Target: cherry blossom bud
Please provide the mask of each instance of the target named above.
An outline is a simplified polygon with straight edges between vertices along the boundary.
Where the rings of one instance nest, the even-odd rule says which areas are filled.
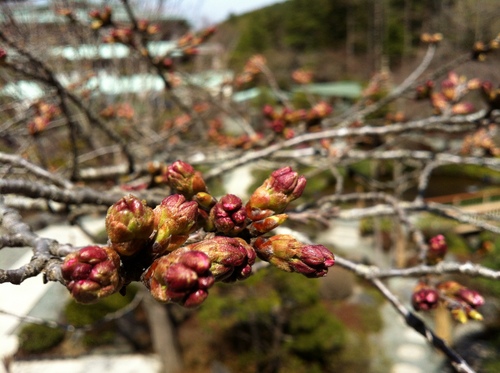
[[[285,222],[289,216],[286,214],[279,214],[275,215],[256,221],[252,222],[248,227],[250,234],[255,237],[269,232]]]
[[[324,118],[331,114],[333,110],[332,106],[327,103],[323,101],[322,101],[318,103],[308,112],[307,116],[309,120],[318,119]]]
[[[119,273],[120,265],[120,259],[118,254],[112,249],[108,247],[88,246],[66,256],[61,267],[61,272],[67,288],[76,301],[82,303],[95,303],[99,299],[110,295],[120,290],[122,284],[122,280]]]
[[[451,110],[453,115],[464,115],[472,113],[475,109],[473,104],[469,102],[461,102],[454,105],[453,105]]]
[[[157,231],[153,248],[153,254],[157,256],[174,250],[181,246],[187,239],[189,234],[195,226],[198,210],[198,204],[194,201],[187,201],[183,195],[179,194],[175,194],[167,197],[153,210],[155,224]]]
[[[439,298],[439,294],[437,290],[423,283],[419,283],[416,287],[413,292],[411,301],[414,309],[418,311],[427,311],[436,308],[438,304]]]
[[[445,238],[443,235],[439,235],[432,237],[429,241],[429,247],[426,256],[426,260],[429,265],[434,265],[443,260],[447,252],[447,246]]]
[[[307,277],[321,277],[326,275],[329,267],[333,266],[335,262],[334,256],[327,248],[322,245],[310,245],[304,244],[298,241],[291,235],[276,235],[267,239],[261,237],[257,238],[253,245],[257,254],[261,259],[269,262],[284,271],[300,273]]]
[[[206,192],[199,192],[194,196],[193,200],[197,202],[200,208],[206,211],[210,211],[210,210],[217,202],[217,201],[213,196]]]
[[[449,297],[453,297],[457,301],[465,305],[475,308],[482,306],[484,303],[484,298],[476,291],[468,288],[455,281],[445,281],[438,284],[438,289],[442,292]]]
[[[271,105],[268,104],[263,107],[262,112],[265,118],[272,120],[277,118],[276,117],[274,109]]]
[[[227,235],[234,236],[241,232],[246,226],[246,213],[245,208],[243,208],[241,199],[235,195],[231,194],[227,194],[220,199],[213,207],[210,212],[210,218],[216,230]]]
[[[478,321],[482,321],[483,319],[483,317],[481,313],[480,313],[476,310],[472,308],[471,308],[467,310],[467,314],[468,318]]]
[[[469,305],[474,308],[481,307],[484,303],[484,299],[480,294],[480,293],[474,290],[469,289],[465,287],[462,287],[455,293],[456,297],[465,302]]]
[[[430,98],[434,88],[434,82],[431,80],[427,80],[424,84],[416,87],[416,99],[419,100],[426,99]]]
[[[211,264],[210,270],[217,281],[222,281],[229,282],[246,278],[251,274],[251,266],[255,263],[256,254],[252,247],[246,243],[243,239],[221,236],[217,236],[188,246],[186,247],[190,250],[200,251],[204,253],[210,258]]]
[[[451,313],[454,319],[462,324],[467,323],[468,319],[467,312],[462,307],[458,306],[451,309]]]
[[[269,216],[283,212],[290,202],[300,197],[305,189],[306,184],[306,180],[304,176],[300,176],[289,167],[284,167],[273,172],[269,178],[265,180],[263,184],[258,188],[254,192],[250,198],[246,206],[247,215],[253,221],[260,220]]]
[[[185,248],[182,248],[168,255],[155,260],[148,270],[142,275],[142,280],[153,296],[157,300],[164,303],[174,302],[188,308],[197,307],[205,300],[208,295],[208,289],[214,284],[214,278],[210,271],[210,260],[206,254],[198,251],[191,251]]]
[[[155,226],[153,210],[147,206],[145,201],[139,199],[132,195],[127,195],[111,206],[108,210],[106,217],[106,230],[113,247],[119,254],[128,256],[136,253],[149,238],[153,231]]]
[[[207,192],[207,187],[200,172],[196,171],[190,164],[182,161],[177,161],[168,167],[166,176],[168,184],[179,193],[184,195],[186,198],[191,199],[196,194],[200,192]]]
[[[433,107],[436,114],[441,114],[449,107],[449,103],[445,96],[441,93],[437,92],[439,93],[433,93],[431,96],[431,103]]]

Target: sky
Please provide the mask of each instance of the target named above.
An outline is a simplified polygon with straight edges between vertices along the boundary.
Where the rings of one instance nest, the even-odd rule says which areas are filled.
[[[274,3],[286,1],[284,0],[167,0],[167,2],[175,11],[184,16],[196,27],[205,27],[223,21],[232,13],[237,15],[270,5]]]

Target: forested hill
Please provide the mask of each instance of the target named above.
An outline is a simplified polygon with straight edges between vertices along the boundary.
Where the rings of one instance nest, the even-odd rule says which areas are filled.
[[[349,56],[363,56],[373,60],[380,59],[381,54],[386,56],[391,64],[399,63],[400,59],[413,54],[422,32],[442,32],[449,46],[455,50],[469,47],[474,40],[493,38],[500,30],[500,8],[497,0],[415,0],[288,0],[262,9],[239,16],[233,16],[221,25],[220,40],[231,48],[233,65],[241,64],[249,55],[256,53],[277,53],[284,58],[291,58],[290,64],[297,63],[295,56],[328,50],[344,53]]]

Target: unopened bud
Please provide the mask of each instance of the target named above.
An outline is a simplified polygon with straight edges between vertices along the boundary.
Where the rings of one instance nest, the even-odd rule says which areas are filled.
[[[214,279],[210,271],[210,261],[207,255],[198,251],[190,251],[184,248],[176,251],[166,256],[156,259],[151,266],[143,275],[142,280],[153,296],[157,300],[164,303],[174,302],[189,308],[198,306],[205,300],[208,295],[208,289],[214,284]]]
[[[248,230],[252,236],[256,237],[271,231],[276,228],[287,220],[288,216],[287,214],[279,214],[275,215],[253,222],[248,226]]]
[[[251,274],[251,266],[254,264],[256,256],[255,252],[243,239],[221,236],[217,236],[210,239],[207,239],[191,245],[187,246],[188,249],[203,252],[210,258],[211,264],[210,270],[217,281],[224,281],[228,282],[243,279],[247,277]]]
[[[182,161],[177,161],[168,167],[166,177],[167,177],[167,181],[171,187],[175,189],[178,193],[183,194],[186,198],[191,199],[196,194],[200,192],[207,192],[207,187],[200,172],[196,171],[190,164]]]
[[[455,294],[456,297],[462,300],[472,307],[474,308],[481,307],[484,303],[484,299],[480,294],[480,293],[474,290],[469,289],[465,287],[460,288]]]
[[[269,216],[283,212],[290,202],[300,197],[305,189],[306,184],[306,180],[304,176],[300,176],[289,167],[284,167],[273,172],[268,179],[266,179],[262,185],[254,191],[246,206],[247,215],[253,221],[260,220]]]
[[[467,323],[468,319],[468,317],[466,311],[461,307],[451,308],[451,313],[454,319],[459,322],[463,324]]]
[[[157,256],[176,249],[182,245],[187,239],[191,231],[195,226],[197,218],[198,206],[195,201],[187,201],[183,195],[177,194],[166,197],[153,211],[155,224],[157,231],[153,248],[153,254]]]
[[[446,241],[444,236],[440,234],[431,238],[429,241],[428,252],[427,250],[426,259],[427,263],[433,265],[443,260],[447,252],[447,246]]]
[[[106,217],[106,230],[113,247],[119,254],[128,256],[134,254],[141,248],[141,244],[147,241],[155,228],[153,210],[145,204],[147,203],[139,199],[132,195],[127,195],[114,204],[108,209]]]
[[[227,235],[234,236],[241,232],[246,226],[246,220],[247,216],[245,210],[242,206],[242,202],[240,198],[232,194],[227,194],[220,199],[213,207],[210,212],[210,218],[216,230]]]
[[[439,299],[439,295],[438,291],[422,283],[419,283],[414,290],[412,296],[412,300],[411,298],[413,308],[418,311],[427,311],[436,308],[438,304]]]
[[[120,265],[120,259],[118,254],[109,247],[87,246],[66,256],[61,267],[61,272],[67,288],[76,301],[82,303],[94,303],[99,299],[110,295],[120,290],[122,284],[122,280],[119,273]]]
[[[304,244],[296,240],[293,236],[287,235],[276,235],[267,239],[261,237],[257,238],[253,245],[257,254],[261,259],[266,261],[287,272],[295,272],[300,273],[307,277],[321,277],[326,275],[329,267],[333,266],[335,262],[334,256],[327,248],[322,245],[312,245]]]

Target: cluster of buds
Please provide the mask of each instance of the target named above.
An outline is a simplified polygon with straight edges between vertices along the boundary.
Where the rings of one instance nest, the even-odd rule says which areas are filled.
[[[437,289],[441,294],[444,302],[448,309],[449,309],[455,320],[464,323],[471,319],[481,321],[483,318],[481,314],[476,310],[484,304],[484,298],[476,291],[468,288],[454,281],[446,281],[437,285]]]
[[[334,255],[322,245],[305,245],[288,235],[263,236],[288,219],[284,212],[290,202],[301,196],[306,184],[305,178],[300,176],[289,167],[284,167],[273,172],[252,195],[246,204],[236,195],[228,194],[218,200],[209,193],[201,174],[190,165],[180,160],[170,165],[152,164],[151,168],[158,179],[177,193],[168,196],[154,208],[148,206],[146,202],[131,195],[123,197],[109,208],[106,217],[106,229],[109,239],[107,247],[90,246],[68,255],[62,265],[62,271],[66,286],[78,302],[89,303],[118,291],[132,281],[141,281],[159,302],[174,302],[186,307],[195,307],[201,304],[208,295],[208,289],[217,281],[231,282],[245,279],[251,275],[253,265],[257,256],[286,271],[300,273],[308,277],[323,277],[334,263]],[[195,235],[202,240],[187,244],[188,237],[196,230],[201,230]]]
[[[269,126],[274,133],[281,134],[285,139],[293,138],[295,134],[293,129],[290,127],[305,120],[307,116],[306,110],[302,109],[298,109],[284,108],[280,111],[276,111],[271,105],[265,105],[263,109],[263,114],[268,123]]]
[[[201,241],[197,243],[186,246],[187,249],[202,252],[207,255],[211,263],[210,270],[216,281],[232,282],[245,279],[251,275],[252,271],[252,266],[255,262],[256,256],[255,250],[247,242],[240,238],[235,237],[215,236],[215,237]]]
[[[445,237],[440,234],[439,235],[432,237],[429,241],[428,245],[428,249],[426,253],[426,263],[430,265],[434,265],[442,261],[446,254],[448,249]]]
[[[466,94],[481,87],[481,82],[478,78],[469,80],[464,76],[460,76],[454,72],[449,72],[447,78],[441,82],[440,91],[435,91],[435,85],[433,81],[428,81],[424,84],[416,88],[416,100],[429,99],[436,115],[447,115],[445,114],[461,115],[470,114],[475,110],[473,105],[469,102],[461,101]]]
[[[115,43],[119,43],[127,45],[134,45],[134,41],[133,32],[130,28],[124,28],[115,28],[111,30],[108,34],[104,36],[103,41],[105,43],[113,44]]]
[[[222,121],[217,117],[208,121],[209,127],[207,133],[209,139],[220,147],[241,148],[247,150],[255,147],[262,140],[264,136],[261,131],[251,135],[247,134],[243,134],[235,136],[225,133],[223,127]]]
[[[439,292],[434,288],[420,281],[414,289],[411,300],[413,308],[418,311],[428,311],[434,309],[438,306],[439,300],[440,299]]]
[[[472,49],[472,59],[479,61],[484,61],[487,55],[495,50],[500,48],[500,33],[494,39],[487,43],[480,41],[475,42]]]
[[[267,63],[266,58],[262,55],[258,54],[250,57],[246,63],[244,67],[243,72],[237,75],[235,79],[235,85],[238,87],[242,86],[248,83],[253,81],[257,76],[265,68]]]
[[[333,109],[328,103],[321,101],[308,110],[302,109],[298,109],[284,108],[279,111],[274,109],[271,105],[265,105],[262,111],[265,118],[268,122],[269,127],[276,133],[280,134],[287,139],[294,137],[294,131],[291,127],[304,121],[308,129],[321,123],[321,121],[332,113]]]
[[[148,20],[142,19],[137,21],[137,29],[141,32],[152,35],[157,34],[159,31],[159,26],[155,24],[151,24]]]
[[[421,281],[414,288],[411,301],[415,310],[420,311],[428,311],[434,309],[440,304],[446,307],[451,313],[455,320],[465,324],[469,319],[478,320],[482,320],[482,315],[476,310],[484,304],[484,298],[476,291],[468,288],[454,281],[443,281],[434,286]]]
[[[184,50],[185,49],[195,48],[204,43],[212,36],[214,35],[217,29],[214,25],[203,30],[197,34],[192,34],[194,33],[189,32],[180,37],[177,43],[177,47]]]
[[[31,135],[35,135],[45,130],[52,121],[61,114],[60,108],[56,105],[43,101],[39,101],[32,105],[35,111],[34,119],[28,123],[28,130]]]
[[[127,103],[122,103],[124,104],[110,105],[99,112],[100,116],[107,119],[118,118],[129,120],[133,119],[135,113],[133,107]]]
[[[163,303],[173,302],[189,308],[197,307],[205,300],[208,295],[208,290],[214,283],[214,276],[210,270],[211,262],[207,255],[199,251],[190,251],[186,247],[156,260],[143,275],[142,281],[150,291],[154,298]]]
[[[120,272],[120,259],[118,253],[109,247],[87,246],[76,252],[71,253],[66,257],[61,269],[62,277],[66,282],[66,286],[75,300],[82,303],[93,303],[103,297],[108,296],[120,290],[122,285],[122,278]]]
[[[490,124],[488,127],[479,129],[475,132],[465,137],[461,149],[462,154],[471,154],[475,156],[500,156],[500,151],[499,130],[497,124]]]
[[[91,28],[95,30],[112,25],[112,11],[111,7],[107,6],[102,10],[99,10],[95,9],[90,11],[88,15],[92,18]]]
[[[216,202],[210,210],[209,221],[213,226],[215,230],[229,236],[236,236],[246,228],[247,222],[247,218],[246,209],[243,207],[241,199],[235,195],[231,194],[227,194],[221,198],[218,202]]]
[[[421,42],[425,44],[429,44],[434,45],[439,44],[443,39],[443,35],[440,33],[436,33],[432,34],[428,33],[423,33],[420,37]]]
[[[190,115],[186,113],[184,113],[172,119],[165,120],[164,127],[167,131],[168,130],[174,129],[179,132],[185,132],[189,129],[189,125],[192,121],[192,119]]]
[[[215,26],[213,26],[203,30],[197,34],[189,32],[180,37],[177,42],[177,51],[181,51],[183,55],[187,57],[197,55],[199,51],[198,47],[202,44],[206,42],[217,30]]]

